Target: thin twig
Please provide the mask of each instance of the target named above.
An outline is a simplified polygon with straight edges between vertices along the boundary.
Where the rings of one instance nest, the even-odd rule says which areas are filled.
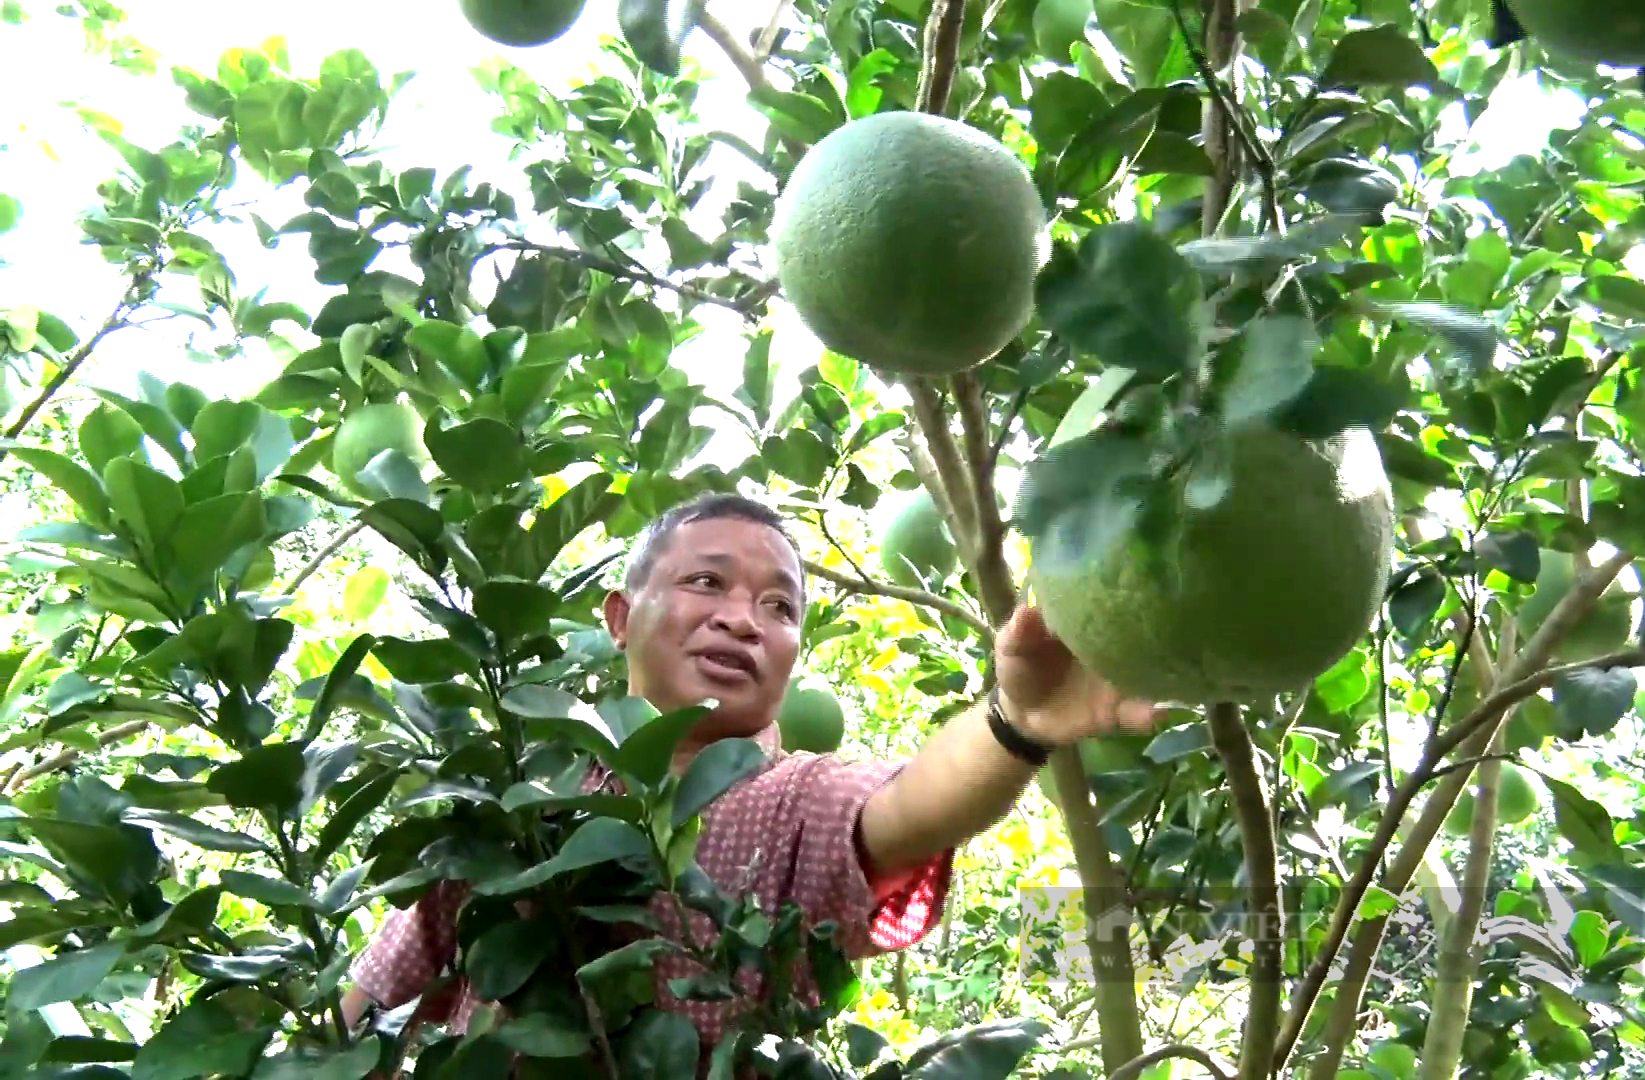
[[[282,592],[285,597],[294,596],[303,583],[310,577],[354,536],[366,527],[366,520],[357,518],[337,533],[305,566],[301,568]]]
[[[8,441],[19,438],[34,418],[76,373],[96,348],[107,336],[128,325],[130,317],[146,298],[155,272],[153,268],[145,268],[138,271],[118,303],[92,336],[83,342],[62,361],[53,377],[45,384],[39,394],[24,407],[16,419],[3,433]],[[4,461],[10,451],[0,446],[0,461]]]
[[[750,321],[757,321],[771,297],[776,294],[780,286],[775,282],[762,282],[742,298],[732,299],[714,295],[692,286],[677,283],[637,266],[628,265],[576,248],[544,245],[521,240],[492,244],[485,249],[487,253],[505,250],[543,254],[618,278],[638,281],[653,287],[671,291],[688,300],[718,306],[737,312]]]
[[[802,565],[807,572],[849,590],[865,594],[882,596],[929,608],[961,621],[979,632],[986,641],[992,642],[993,631],[982,618],[956,603],[921,589],[904,587],[863,577],[855,577],[823,566],[811,560],[803,560]]]
[[[755,61],[762,64],[770,57],[778,34],[781,29],[781,22],[794,0],[778,0],[771,16],[756,42],[753,55]]]
[[[1202,1066],[1217,1080],[1233,1080],[1229,1067],[1209,1053],[1198,1048],[1182,1044],[1171,1044],[1148,1052],[1132,1060],[1113,1072],[1109,1080],[1130,1080],[1151,1066],[1165,1060],[1176,1058],[1191,1060]],[[1101,1034],[1085,1039],[1077,1040],[1058,1048],[1059,1053],[1065,1054],[1098,1046],[1101,1042]]]

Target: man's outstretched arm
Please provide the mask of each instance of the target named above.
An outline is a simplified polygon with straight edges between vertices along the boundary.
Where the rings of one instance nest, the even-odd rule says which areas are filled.
[[[986,700],[949,720],[928,739],[906,767],[865,803],[859,827],[871,882],[892,881],[940,852],[959,846],[998,823],[1011,810],[1037,768],[1009,752],[989,728]],[[1145,732],[1153,729],[1156,713],[1149,703],[1123,700],[1108,683],[1080,667],[1032,608],[1020,606],[996,637],[995,658],[1002,709],[1008,722],[1022,733],[1053,746],[1067,746],[1081,739],[1123,732]]]

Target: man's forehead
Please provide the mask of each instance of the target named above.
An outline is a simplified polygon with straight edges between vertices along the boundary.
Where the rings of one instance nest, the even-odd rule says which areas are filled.
[[[763,523],[734,518],[716,518],[686,523],[678,527],[664,558],[671,562],[693,561],[728,568],[735,564],[764,563],[798,587],[798,558],[785,538],[775,530]]]

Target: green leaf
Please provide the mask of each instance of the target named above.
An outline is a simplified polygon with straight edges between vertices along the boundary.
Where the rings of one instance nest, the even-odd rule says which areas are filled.
[[[1500,346],[1500,336],[1494,324],[1487,318],[1458,311],[1440,304],[1428,302],[1401,302],[1372,305],[1373,312],[1410,323],[1419,329],[1442,337],[1475,373],[1488,370]]]
[[[359,787],[345,799],[322,828],[313,848],[313,858],[316,865],[321,864],[340,848],[360,823],[373,811],[379,807],[393,789],[401,774],[400,770],[394,769],[385,772]]]
[[[667,0],[619,0],[617,11],[619,28],[623,39],[640,62],[654,72],[671,78],[679,76],[681,47],[684,38],[695,26],[700,0],[671,3]]]
[[[39,448],[10,444],[11,455],[43,476],[72,500],[91,523],[107,527],[112,524],[112,507],[99,479],[79,464],[55,452]]]
[[[1142,373],[1164,375],[1189,370],[1197,361],[1193,313],[1200,300],[1200,287],[1191,265],[1166,239],[1142,223],[1123,223],[1092,228],[1074,254],[1064,245],[1058,245],[1036,281],[1036,302],[1040,317],[1054,333],[1111,366],[1123,366]]]
[[[244,832],[224,830],[205,824],[185,815],[166,811],[133,809],[126,812],[127,820],[150,823],[166,832],[207,850],[242,853],[265,852],[269,850],[263,842]]]
[[[1552,795],[1558,831],[1573,847],[1581,858],[1598,862],[1623,862],[1625,857],[1615,841],[1613,820],[1601,805],[1583,795],[1568,783],[1541,773],[1541,779]]]
[[[1420,46],[1393,24],[1384,24],[1366,29],[1350,31],[1338,41],[1319,79],[1320,87],[1419,86],[1433,88],[1440,84],[1439,73]]]
[[[545,572],[566,546],[586,529],[597,523],[605,521],[622,502],[622,496],[610,491],[612,477],[602,472],[586,477],[563,493],[545,508],[539,508],[529,532],[537,565]]]
[[[361,621],[370,617],[386,598],[391,579],[387,571],[377,566],[367,566],[350,576],[343,589],[343,615],[351,621]]]
[[[1601,736],[1609,733],[1632,708],[1637,690],[1637,679],[1633,670],[1625,667],[1606,669],[1584,668],[1559,676],[1552,685],[1552,700],[1568,731],[1584,731],[1590,736]]]
[[[1584,967],[1591,967],[1604,957],[1609,950],[1609,931],[1606,919],[1599,911],[1583,910],[1576,913],[1566,933],[1576,948],[1580,961]]]
[[[308,718],[304,731],[303,743],[311,742],[322,733],[338,703],[342,689],[353,677],[366,656],[375,647],[375,638],[368,634],[361,634],[352,641],[329,672]]]
[[[727,738],[709,744],[694,758],[682,777],[673,798],[672,825],[676,830],[708,806],[738,781],[756,772],[768,763],[765,753],[753,740],[745,738]]]
[[[699,704],[653,716],[620,741],[616,752],[609,764],[629,783],[649,788],[660,784],[668,772],[675,753],[681,740],[700,724],[711,710]]]
[[[1211,751],[1212,745],[1208,726],[1203,721],[1166,729],[1152,739],[1143,752],[1144,756],[1156,763],[1163,764],[1196,754]]]
[[[875,1062],[890,1045],[886,1037],[873,1029],[859,1023],[847,1022],[842,1025],[845,1040],[847,1061],[852,1067],[860,1070]]]
[[[516,920],[493,926],[482,934],[469,949],[464,960],[464,971],[483,1000],[493,1001],[506,997],[523,987],[557,942],[552,929],[538,921]]]
[[[154,880],[160,868],[160,854],[149,831],[131,824],[105,825],[36,817],[13,819],[33,833],[42,845],[74,877],[80,890],[121,905]]]
[[[1478,539],[1474,545],[1475,555],[1483,565],[1499,570],[1507,576],[1527,584],[1534,584],[1540,572],[1540,551],[1536,538],[1524,530],[1493,530]]]
[[[695,1075],[700,1053],[700,1039],[696,1027],[689,1018],[678,1013],[652,1009],[639,1016],[623,1034],[617,1049],[620,1073],[627,1080],[672,1080]]]
[[[513,427],[494,419],[482,417],[441,430],[428,429],[425,433],[425,443],[434,461],[447,477],[470,490],[481,492],[496,492],[529,477],[527,451],[519,433]]]
[[[1226,427],[1232,430],[1267,421],[1301,394],[1311,380],[1314,372],[1313,358],[1320,345],[1311,322],[1298,316],[1270,316],[1256,319],[1246,329],[1238,364],[1223,390],[1220,413]]]
[[[293,907],[319,909],[320,905],[317,899],[308,892],[285,880],[238,870],[222,870],[218,877],[223,890],[234,895],[257,901],[271,907]]]
[[[286,742],[261,745],[250,750],[240,758],[217,767],[206,781],[208,789],[224,798],[230,806],[245,809],[268,809],[284,814],[296,807],[302,798],[302,786],[306,763],[303,752],[303,744]]]
[[[419,685],[448,682],[465,673],[475,675],[478,670],[471,656],[448,638],[413,640],[387,636],[376,639],[371,651],[395,679],[408,684]]]
[[[234,1012],[218,997],[194,1000],[163,1025],[138,1051],[131,1073],[131,1080],[193,1080],[206,1075],[246,1076],[276,1029],[274,1024],[254,1025]]]
[[[1388,601],[1388,616],[1396,631],[1408,639],[1417,639],[1443,603],[1447,592],[1446,580],[1431,570],[1425,569],[1398,587]]]
[[[1153,479],[1148,442],[1106,427],[1058,445],[1028,465],[1010,518],[1032,543],[1034,557],[1053,574],[1066,567],[1091,567],[1099,564],[1135,525],[1143,505],[1137,483]]]
[[[136,454],[142,446],[144,433],[140,424],[127,413],[104,402],[100,403],[85,416],[78,429],[77,442],[81,453],[94,473],[101,475],[110,459]]]
[[[250,1080],[358,1080],[369,1075],[377,1065],[381,1054],[380,1036],[371,1033],[353,1046],[345,1048],[296,1045],[270,1057],[260,1058]]]
[[[1581,286],[1580,295],[1605,313],[1633,322],[1645,322],[1645,284],[1633,278],[1619,274],[1608,274],[1589,278]]]
[[[589,1033],[565,1028],[554,1018],[539,1012],[508,1021],[490,1032],[490,1036],[515,1052],[531,1058],[568,1058],[581,1057],[588,1052],[590,1044]]]
[[[652,842],[645,833],[625,821],[602,817],[588,820],[578,828],[552,858],[525,871],[484,881],[475,886],[475,892],[480,895],[505,896],[534,889],[562,874],[609,861],[651,857]]]
[[[535,582],[495,579],[478,586],[473,593],[474,615],[503,641],[513,644],[546,632],[558,606],[558,598],[552,590]]]
[[[105,467],[103,479],[114,514],[149,550],[154,551],[177,527],[186,502],[182,489],[171,477],[149,465],[126,457],[115,457]]]
[[[908,1080],[1003,1080],[1013,1074],[1022,1060],[1051,1030],[1041,1021],[1013,1019],[981,1024],[942,1036],[914,1051],[908,1059]]]
[[[125,941],[116,941],[74,951],[61,951],[54,957],[32,967],[16,970],[11,979],[7,1003],[8,1010],[12,1016],[59,1002],[71,1002],[86,997],[109,975],[126,950]]]

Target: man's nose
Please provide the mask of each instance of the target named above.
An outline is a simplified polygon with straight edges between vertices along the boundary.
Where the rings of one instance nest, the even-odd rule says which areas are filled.
[[[712,619],[718,627],[737,636],[750,637],[757,636],[758,626],[753,614],[753,604],[751,599],[733,595],[727,597],[717,606]]]

